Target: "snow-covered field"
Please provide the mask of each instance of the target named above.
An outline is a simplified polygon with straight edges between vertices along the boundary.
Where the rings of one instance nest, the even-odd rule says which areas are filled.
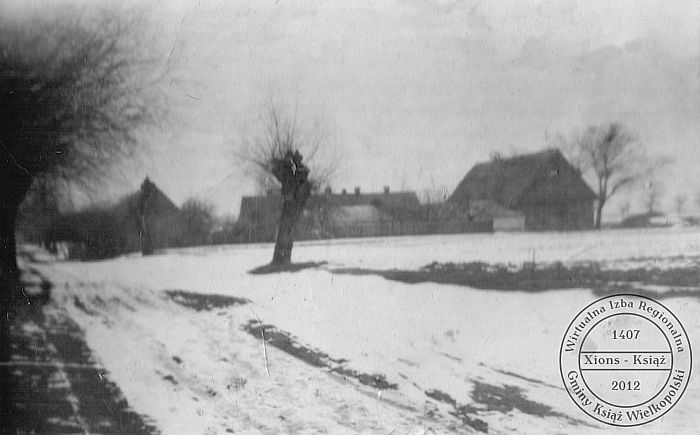
[[[555,234],[493,234],[367,239],[297,243],[292,260],[328,262],[320,267],[292,273],[253,275],[247,271],[270,260],[272,245],[244,245],[178,250],[146,258],[131,256],[100,262],[58,262],[36,266],[55,286],[51,297],[85,330],[88,343],[135,410],[152,417],[165,434],[284,433],[427,433],[474,432],[459,416],[460,407],[468,417],[488,423],[488,433],[602,433],[615,429],[594,422],[577,408],[562,387],[557,358],[563,332],[577,312],[595,298],[589,289],[557,290],[535,293],[487,290],[444,284],[404,284],[373,275],[333,274],[334,268],[415,269],[430,263],[479,261],[499,263],[604,261],[607,267],[686,266],[700,255],[700,233],[696,229]],[[304,362],[242,330],[252,319],[291,333],[300,344],[345,361],[343,367],[366,374],[383,376],[398,389],[380,390]],[[660,420],[638,428],[626,429],[626,433],[684,433],[700,405],[700,385],[691,377],[690,386],[674,409]],[[246,304],[200,311],[177,304],[165,294],[169,290],[228,295],[251,300]],[[700,343],[700,298],[666,298],[662,301],[683,322],[692,343]]]

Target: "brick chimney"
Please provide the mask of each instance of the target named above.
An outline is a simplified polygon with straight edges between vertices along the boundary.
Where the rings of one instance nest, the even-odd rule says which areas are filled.
[[[332,188],[329,186],[328,186],[324,189],[324,193],[327,195],[330,195],[332,192]]]
[[[360,188],[361,187],[357,186],[354,188],[354,192],[356,196],[359,196],[360,194]]]
[[[385,194],[389,194],[390,192],[390,186],[386,185],[384,187],[384,192]]]
[[[344,187],[341,192],[343,194],[341,195],[346,195],[347,193],[347,191]]]

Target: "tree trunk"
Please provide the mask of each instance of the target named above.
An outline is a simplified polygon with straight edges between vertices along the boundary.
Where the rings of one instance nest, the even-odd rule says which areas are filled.
[[[0,177],[0,219],[0,294],[0,298],[10,298],[19,287],[19,271],[16,259],[16,243],[15,234],[18,211],[31,183],[31,176],[13,165],[10,167],[0,167],[3,173]]]
[[[595,223],[595,227],[596,229],[600,229],[601,228],[602,216],[602,210],[605,204],[605,202],[599,200],[596,209]]]
[[[308,178],[310,170],[303,163],[303,158],[299,152],[289,150],[282,157],[271,161],[273,175],[280,182],[283,201],[280,219],[273,257],[272,264],[276,266],[283,266],[291,263],[291,256],[296,226],[299,218],[311,193],[311,183]]]
[[[3,281],[3,284],[7,284],[9,279],[16,275],[18,268],[16,260],[16,249],[15,232],[17,209],[15,205],[6,203],[3,197],[0,213],[0,275]]]
[[[273,257],[272,264],[277,265],[287,265],[291,263],[291,254],[293,246],[295,232],[297,223],[305,204],[301,204],[293,198],[283,200],[281,217],[280,220]]]
[[[9,326],[12,319],[13,305],[21,290],[19,270],[16,259],[16,247],[15,230],[19,207],[27,192],[32,180],[31,175],[14,164],[7,164],[0,167],[0,362],[10,361],[12,352],[9,336]],[[4,365],[0,365],[0,408],[2,413],[2,418],[8,418],[7,412],[10,408],[8,384],[10,377],[11,367]],[[2,156],[2,163],[11,161],[9,156]]]

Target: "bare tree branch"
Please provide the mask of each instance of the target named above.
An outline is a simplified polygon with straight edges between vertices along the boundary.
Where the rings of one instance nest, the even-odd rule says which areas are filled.
[[[139,134],[141,126],[158,124],[168,106],[157,82],[162,72],[156,74],[156,64],[149,57],[138,32],[139,18],[136,14],[129,16],[107,7],[84,6],[79,10],[64,6],[42,10],[40,16],[0,17],[0,167],[0,278],[4,281],[17,274],[14,232],[18,207],[35,178],[43,176],[74,182],[95,183],[102,179],[103,170],[115,161],[132,155],[139,141]]]
[[[271,99],[266,113],[259,116],[260,125],[245,136],[239,146],[235,147],[234,154],[245,172],[262,188],[267,191],[274,185],[281,194],[281,211],[272,263],[274,267],[289,265],[298,221],[312,192],[328,182],[339,166],[339,159],[327,152],[331,149],[328,136],[319,128],[321,124],[303,125],[299,122],[297,109],[290,115],[280,110]]]
[[[583,172],[592,172],[598,188],[598,204],[596,210],[596,227],[600,228],[603,208],[610,198],[622,189],[629,186],[641,178],[653,173],[666,163],[666,159],[661,159],[652,161],[647,158],[645,151],[633,135],[620,123],[611,123],[605,125],[589,127],[583,134],[570,142],[570,153],[576,157]]]
[[[271,98],[266,109],[257,116],[257,125],[246,127],[238,142],[233,144],[232,153],[237,164],[248,178],[252,179],[261,193],[273,188],[279,188],[279,183],[272,173],[271,160],[279,159],[287,153],[297,150],[304,156],[304,162],[310,169],[311,180],[314,190],[318,190],[330,183],[341,167],[343,159],[327,133],[319,121],[302,125],[298,117],[297,108],[290,114],[280,109]]]

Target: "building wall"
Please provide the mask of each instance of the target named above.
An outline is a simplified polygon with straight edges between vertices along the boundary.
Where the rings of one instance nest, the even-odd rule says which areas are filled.
[[[585,230],[593,228],[593,201],[577,201],[565,201],[545,203],[528,204],[521,209],[525,214],[525,226],[527,230],[536,231],[556,231]]]

